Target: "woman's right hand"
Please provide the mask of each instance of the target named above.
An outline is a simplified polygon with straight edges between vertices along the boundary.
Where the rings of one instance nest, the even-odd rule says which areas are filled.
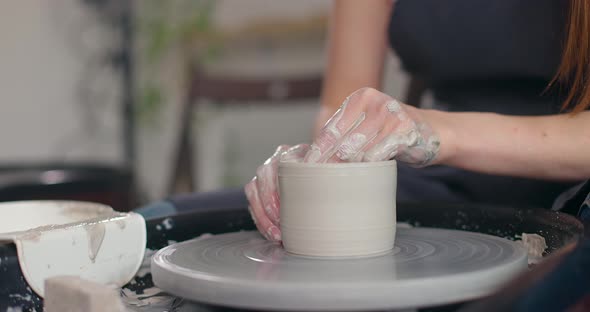
[[[426,120],[424,111],[404,104],[386,94],[371,88],[362,88],[351,94],[324,126],[314,140],[304,161],[309,162],[371,162],[395,159],[417,167],[421,167],[431,164],[436,158],[439,152],[440,140],[438,135]]]
[[[256,175],[244,188],[249,202],[249,209],[259,231],[268,239],[274,241],[281,241],[280,222],[280,200],[278,190],[278,164],[280,160],[300,162],[371,162],[395,159],[417,167],[422,167],[433,163],[438,156],[440,141],[439,137],[426,120],[425,111],[405,105],[383,93],[371,88],[363,88],[350,95],[322,129],[311,145],[279,146],[273,155],[258,168]]]

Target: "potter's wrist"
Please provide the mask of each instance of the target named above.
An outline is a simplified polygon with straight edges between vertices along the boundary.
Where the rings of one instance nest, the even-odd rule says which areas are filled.
[[[457,145],[456,144],[456,130],[452,121],[452,113],[435,110],[423,110],[424,116],[427,122],[433,129],[436,134],[439,138],[440,144],[438,152],[436,156],[430,164],[430,165],[441,164],[449,164],[456,156]]]

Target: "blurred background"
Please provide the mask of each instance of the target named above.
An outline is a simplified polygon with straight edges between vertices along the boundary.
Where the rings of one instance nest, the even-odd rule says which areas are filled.
[[[77,0],[32,1],[0,1],[0,97],[1,101],[0,122],[0,200],[36,198],[64,198],[87,199],[109,203],[119,210],[125,210],[178,193],[197,192],[244,185],[252,176],[257,166],[280,144],[295,144],[310,141],[315,114],[319,106],[319,94],[324,63],[325,36],[331,2],[326,0],[275,1],[257,0],[171,0],[167,1]],[[385,91],[394,96],[404,96],[408,78],[402,73],[395,55],[390,55],[386,71]]]

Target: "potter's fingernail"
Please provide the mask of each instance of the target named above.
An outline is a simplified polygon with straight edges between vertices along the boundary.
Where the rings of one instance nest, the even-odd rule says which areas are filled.
[[[271,226],[267,231],[267,238],[274,241],[279,241],[281,240],[281,236],[280,231],[276,226]]]

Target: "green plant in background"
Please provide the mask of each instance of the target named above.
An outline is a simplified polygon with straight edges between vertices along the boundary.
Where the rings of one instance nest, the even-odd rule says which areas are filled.
[[[167,1],[155,0],[144,0],[137,2],[137,57],[140,70],[138,102],[136,108],[136,114],[141,124],[152,126],[157,126],[158,117],[168,98],[160,80],[160,74],[168,57],[172,56],[178,59],[186,69],[193,64],[204,64],[215,59],[221,48],[212,21],[212,17],[215,7],[215,0],[171,0]],[[185,74],[184,70],[179,74]]]

